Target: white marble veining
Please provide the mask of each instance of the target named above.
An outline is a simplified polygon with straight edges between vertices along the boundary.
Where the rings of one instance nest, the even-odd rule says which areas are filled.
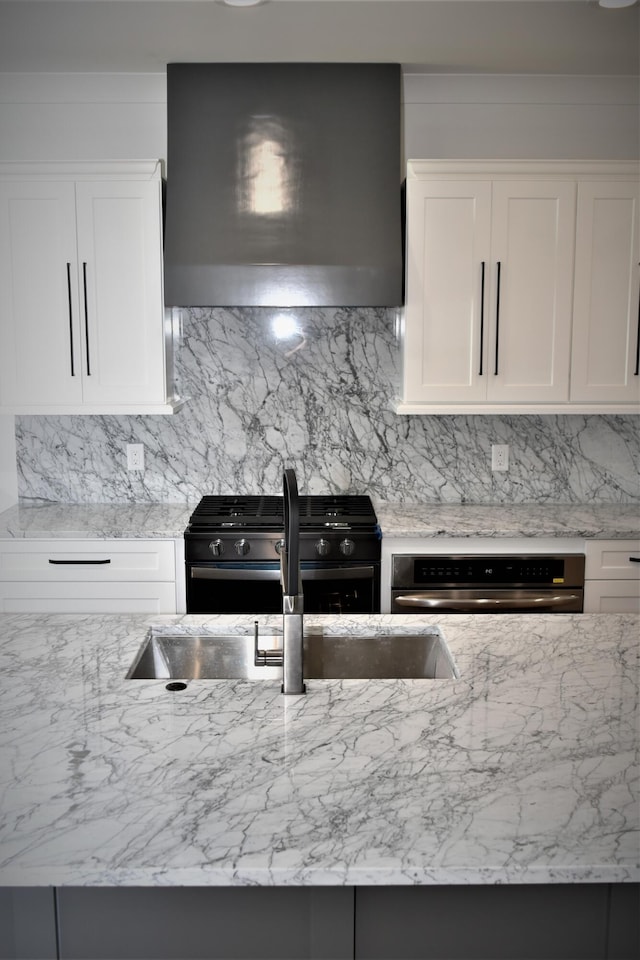
[[[19,498],[66,502],[197,502],[203,494],[279,493],[283,466],[294,466],[304,493],[368,493],[376,499],[401,502],[484,503],[548,502],[553,503],[640,503],[640,434],[637,416],[398,416],[389,409],[400,376],[395,311],[380,309],[199,309],[184,310],[184,337],[177,350],[177,378],[180,394],[191,399],[177,415],[148,417],[82,416],[17,417],[16,424]],[[146,471],[127,472],[125,450],[128,442],[144,443]],[[510,444],[510,470],[506,473],[491,473],[491,444]],[[294,332],[282,337],[281,314]]]
[[[309,681],[307,696],[283,698],[277,681],[193,681],[184,691],[169,694],[163,681],[128,681],[123,678],[149,623],[141,617],[3,615],[0,626],[0,885],[127,885],[368,884],[626,881],[640,880],[638,732],[639,618],[628,615],[591,616],[449,617],[442,628],[462,675],[456,681]],[[308,618],[309,628],[356,633],[432,629],[436,617]],[[160,629],[244,631],[252,620],[244,617],[154,619]],[[261,618],[268,630],[279,618]]]
[[[507,505],[375,503],[375,507],[383,536],[387,538],[482,537],[496,538],[517,537],[632,539],[640,537],[640,507],[633,504],[515,504]],[[14,506],[0,514],[0,539],[29,538],[181,538],[195,504],[188,505],[153,503],[125,504],[100,504],[28,503]]]

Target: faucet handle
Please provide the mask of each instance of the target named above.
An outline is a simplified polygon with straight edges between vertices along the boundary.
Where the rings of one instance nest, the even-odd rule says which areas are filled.
[[[282,566],[283,576],[283,591],[290,595],[297,595],[300,591],[299,562],[299,500],[297,482],[295,472],[292,468],[286,468],[283,473],[284,515],[285,543],[286,567]]]
[[[258,621],[254,621],[254,666],[258,667],[271,666],[283,666],[283,650],[280,648],[269,649],[267,650],[259,648],[259,632]]]

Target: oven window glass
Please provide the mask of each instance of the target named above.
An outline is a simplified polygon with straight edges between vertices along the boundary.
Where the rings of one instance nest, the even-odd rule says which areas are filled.
[[[267,614],[282,612],[282,592],[279,580],[279,566],[263,564],[259,570],[271,569],[278,574],[274,579],[247,579],[248,565],[243,566],[242,578],[221,580],[191,577],[190,565],[187,565],[187,612],[192,613],[224,614],[245,613]],[[379,612],[379,564],[371,564],[374,573],[357,577],[341,577],[340,568],[335,567],[335,576],[319,580],[311,579],[315,565],[302,563],[304,613],[326,613],[335,614]],[[215,565],[200,564],[194,566],[215,568]],[[307,570],[310,576],[304,577]]]

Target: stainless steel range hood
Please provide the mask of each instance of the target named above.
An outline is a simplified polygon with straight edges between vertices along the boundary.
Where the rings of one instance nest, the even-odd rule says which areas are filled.
[[[401,68],[396,64],[169,64],[168,69],[168,141],[165,246],[165,301],[171,306],[398,306],[402,301],[402,245],[400,133]]]

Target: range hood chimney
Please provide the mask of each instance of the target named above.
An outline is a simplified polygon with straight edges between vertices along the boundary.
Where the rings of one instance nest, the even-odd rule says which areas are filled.
[[[394,306],[402,303],[402,243],[400,133],[401,72],[398,64],[235,63],[231,64],[169,64],[168,69],[168,143],[165,240],[165,302],[171,306]]]

